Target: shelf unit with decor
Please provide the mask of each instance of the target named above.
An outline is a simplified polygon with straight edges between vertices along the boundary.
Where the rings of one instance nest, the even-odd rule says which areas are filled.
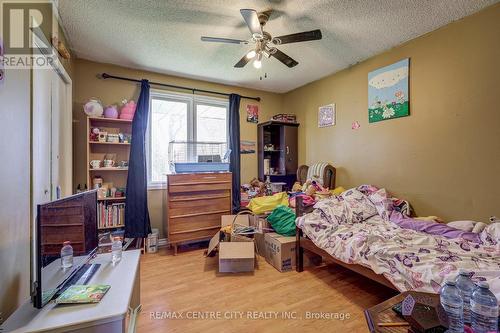
[[[95,141],[96,138],[91,137],[92,129],[97,128],[102,132],[106,132],[109,134],[125,134],[125,139],[129,140],[132,132],[132,121],[123,119],[100,118],[94,117],[87,117],[87,183],[90,188],[94,188],[93,180],[96,176],[102,178],[104,185],[109,185],[107,189],[115,188],[123,190],[123,197],[98,196],[98,228],[99,232],[112,232],[124,228],[124,212],[125,198],[124,191],[127,184],[128,166],[120,166],[120,161],[129,161],[130,147],[130,141],[124,143],[121,136],[118,142],[107,142]],[[112,157],[116,163],[110,167],[104,167],[104,161],[105,157]],[[94,160],[101,161],[100,167],[96,168],[90,163]]]
[[[264,181],[269,175],[271,182],[285,182],[290,190],[296,180],[296,174],[298,166],[298,123],[292,123],[277,121],[269,121],[258,124],[258,170],[259,180]]]

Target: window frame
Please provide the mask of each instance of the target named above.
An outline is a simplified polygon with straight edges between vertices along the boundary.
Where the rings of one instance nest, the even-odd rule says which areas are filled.
[[[163,181],[152,181],[152,150],[151,133],[152,105],[153,99],[165,100],[169,101],[182,102],[187,104],[187,141],[196,141],[197,137],[197,105],[205,105],[218,107],[222,107],[226,109],[226,143],[229,143],[229,102],[227,99],[201,95],[197,95],[167,91],[164,90],[150,89],[149,106],[149,112],[147,129],[146,134],[146,148],[147,178],[148,190],[162,189],[166,189],[167,184],[167,180]]]

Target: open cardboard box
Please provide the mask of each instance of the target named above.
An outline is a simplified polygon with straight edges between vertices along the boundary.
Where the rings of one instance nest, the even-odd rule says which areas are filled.
[[[250,237],[243,235],[227,235],[223,231],[219,231],[211,238],[207,252],[207,256],[213,256],[218,248],[219,256],[219,272],[248,272],[254,270],[255,254],[255,247],[260,255],[265,256],[265,251],[264,234],[270,227],[266,220],[254,215],[223,215],[221,218],[221,228],[233,225],[248,226],[255,226],[260,231]]]

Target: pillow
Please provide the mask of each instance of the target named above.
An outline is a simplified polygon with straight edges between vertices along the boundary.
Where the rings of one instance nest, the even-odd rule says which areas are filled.
[[[355,189],[351,189],[342,193],[341,196],[346,206],[347,214],[347,218],[349,222],[355,223],[359,223],[364,221],[378,214],[375,206],[364,194],[359,191]]]
[[[478,222],[465,220],[463,221],[453,221],[446,224],[454,228],[469,232],[473,230],[475,225]]]

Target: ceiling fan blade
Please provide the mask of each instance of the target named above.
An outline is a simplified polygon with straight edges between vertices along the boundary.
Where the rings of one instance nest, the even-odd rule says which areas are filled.
[[[250,60],[246,55],[246,54],[233,66],[236,68],[242,68],[249,62],[250,62],[251,58]]]
[[[276,51],[270,55],[277,59],[290,68],[295,67],[299,63],[284,53],[277,49],[275,49]]]
[[[210,37],[202,36],[201,39],[201,41],[208,42],[217,42],[224,43],[243,44],[248,44],[248,41],[244,40],[234,39],[226,38]]]
[[[257,12],[255,10],[251,9],[240,9],[240,12],[244,19],[248,27],[252,34],[257,34],[261,36],[262,36],[262,27],[261,27]]]
[[[314,40],[318,40],[322,39],[322,35],[321,30],[317,29],[317,30],[310,31],[292,34],[276,37],[273,38],[272,42],[277,45],[292,43],[308,41]]]

